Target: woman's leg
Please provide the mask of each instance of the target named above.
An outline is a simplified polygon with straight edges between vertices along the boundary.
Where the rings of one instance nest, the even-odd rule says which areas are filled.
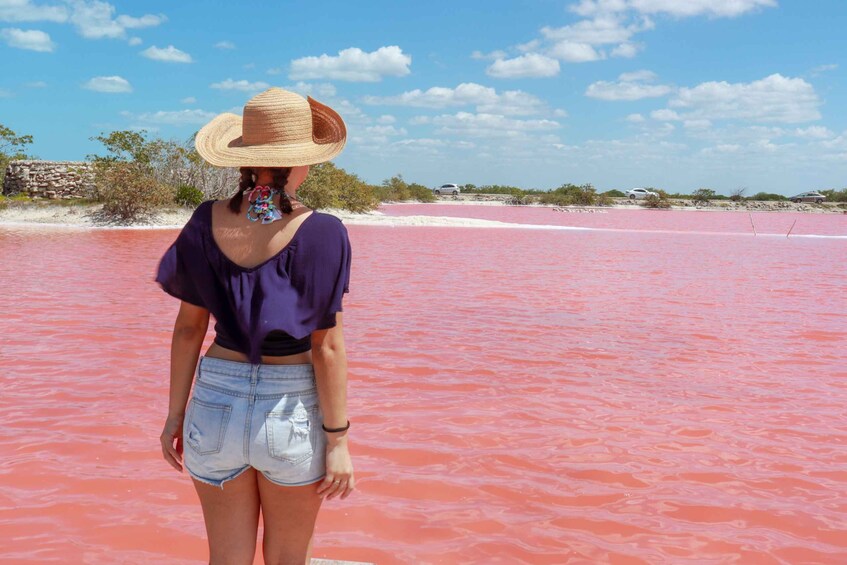
[[[237,477],[224,483],[223,489],[193,479],[202,506],[207,533],[211,565],[252,565],[256,549],[259,514],[259,498],[256,469],[250,467]]]
[[[311,542],[318,513],[322,499],[316,492],[321,480],[308,485],[290,487],[281,486],[267,480],[261,473],[257,474],[264,527],[263,553],[266,565],[308,565],[311,559]]]

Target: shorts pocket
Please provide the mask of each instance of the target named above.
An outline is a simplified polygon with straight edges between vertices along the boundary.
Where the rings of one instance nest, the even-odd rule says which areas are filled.
[[[207,455],[217,453],[221,450],[232,407],[228,405],[208,402],[192,397],[190,409],[187,420],[187,436],[183,439],[194,451],[201,455]]]
[[[320,424],[317,414],[319,409],[318,404],[308,409],[300,400],[294,405],[288,408],[266,412],[266,425],[268,449],[271,457],[295,465],[307,460],[313,455],[316,433],[314,428]]]

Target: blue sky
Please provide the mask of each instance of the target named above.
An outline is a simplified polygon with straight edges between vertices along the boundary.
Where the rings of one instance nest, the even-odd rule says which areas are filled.
[[[250,97],[271,85],[295,90],[335,107],[348,123],[349,143],[336,163],[372,183],[396,174],[430,186],[443,183],[510,184],[528,188],[552,188],[567,182],[594,184],[599,190],[651,186],[686,192],[705,186],[726,194],[738,187],[787,194],[809,189],[847,186],[847,64],[842,59],[847,50],[847,4],[842,0],[593,0],[374,2],[238,2],[179,3],[150,1],[141,3],[76,0],[0,0],[0,123],[36,139],[30,151],[45,160],[78,160],[100,148],[88,138],[111,130],[144,128],[163,138],[185,139],[220,111],[238,112]]]

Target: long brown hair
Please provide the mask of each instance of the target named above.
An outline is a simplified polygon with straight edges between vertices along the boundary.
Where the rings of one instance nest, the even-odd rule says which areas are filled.
[[[255,187],[256,182],[255,178],[256,172],[253,168],[247,167],[240,167],[241,178],[239,184],[239,189],[229,202],[228,207],[233,213],[240,214],[244,192]],[[288,167],[272,168],[273,180],[270,187],[278,189],[282,194],[280,198],[280,210],[285,214],[292,214],[292,207],[290,201],[284,194],[284,189],[290,175],[292,168]]]

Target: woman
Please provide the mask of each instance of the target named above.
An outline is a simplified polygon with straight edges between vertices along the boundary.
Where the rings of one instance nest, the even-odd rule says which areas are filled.
[[[199,131],[194,142],[200,155],[214,166],[239,167],[242,175],[238,192],[227,201],[203,201],[161,260],[156,280],[166,292],[181,300],[172,338],[169,412],[161,437],[164,458],[177,470],[187,469],[200,499],[207,530],[211,564],[253,563],[260,510],[264,524],[263,553],[266,564],[310,562],[315,521],[323,499],[346,498],[354,488],[353,469],[347,444],[346,381],[347,362],[342,331],[342,298],[349,290],[351,251],[346,229],[338,217],[311,210],[296,200],[296,190],[308,175],[309,165],[330,160],[341,152],[347,138],[343,119],[331,108],[282,89],[272,88],[249,100],[242,116],[222,113]],[[200,356],[211,314],[216,318],[214,343]]]

